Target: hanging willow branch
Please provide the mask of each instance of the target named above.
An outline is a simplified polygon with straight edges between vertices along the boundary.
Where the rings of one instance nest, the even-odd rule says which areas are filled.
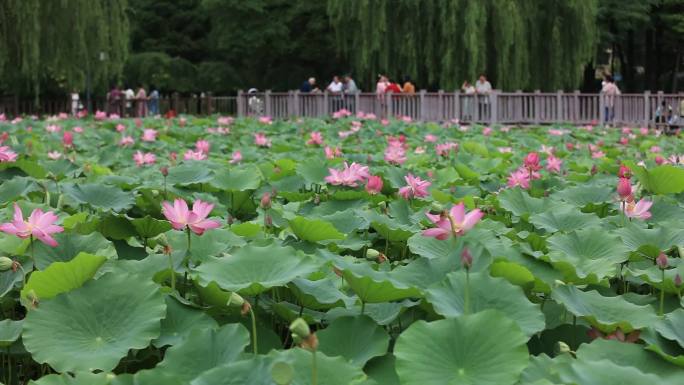
[[[39,94],[41,81],[47,79],[55,81],[65,89],[85,89],[86,75],[89,73],[94,86],[105,86],[107,81],[119,79],[128,54],[129,26],[126,14],[127,0],[2,0],[0,6],[0,80],[16,89],[33,91],[35,95]]]
[[[330,22],[335,31],[339,50],[349,59],[358,77],[372,83],[379,72],[395,77],[409,75],[425,85],[437,85],[446,89],[455,89],[466,79],[473,81],[481,71],[487,72],[497,88],[554,90],[579,86],[584,67],[593,57],[596,44],[596,22],[597,0],[328,0],[327,9]]]

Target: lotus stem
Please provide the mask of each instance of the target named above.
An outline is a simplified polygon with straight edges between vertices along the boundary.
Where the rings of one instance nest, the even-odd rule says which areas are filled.
[[[659,312],[659,316],[663,316],[664,312],[664,302],[665,282],[665,270],[661,270],[661,282],[660,295]]]
[[[466,268],[466,283],[464,291],[464,314],[467,315],[470,313],[470,291],[469,284],[470,286],[469,279],[469,269]]]
[[[361,313],[359,314],[363,315],[365,311],[365,301],[361,301]]]
[[[255,356],[258,354],[257,343],[257,335],[256,320],[254,312],[252,308],[250,307],[249,311],[250,313],[252,328],[253,349],[253,352]]]
[[[172,252],[168,254],[169,261],[169,265],[171,276],[171,285],[172,291],[175,291],[176,287],[176,278],[174,266],[173,261]]]
[[[312,385],[317,385],[317,361],[316,352],[315,348],[312,352],[312,382],[311,380]]]

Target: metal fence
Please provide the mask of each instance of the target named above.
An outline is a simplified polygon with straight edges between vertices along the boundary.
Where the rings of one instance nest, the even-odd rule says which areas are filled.
[[[583,124],[609,121],[616,124],[646,125],[654,123],[659,106],[665,103],[664,115],[680,116],[684,111],[684,94],[666,94],[662,92],[637,94],[624,94],[616,96],[613,103],[601,94],[581,93],[577,91],[570,93],[559,91],[555,93],[536,92],[532,93],[494,91],[487,95],[469,95],[457,92],[431,92],[421,91],[415,94],[388,94],[362,93],[342,95],[326,93],[274,92],[267,92],[246,94],[239,91],[237,98],[237,116],[270,116],[274,118],[313,117],[326,117],[343,108],[354,114],[361,112],[373,114],[380,118],[407,116],[418,121],[445,121],[456,120],[463,122],[489,124],[541,124],[560,123]]]

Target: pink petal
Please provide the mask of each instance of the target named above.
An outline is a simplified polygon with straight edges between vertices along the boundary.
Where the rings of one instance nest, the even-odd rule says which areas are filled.
[[[451,216],[455,222],[456,223],[461,224],[464,222],[465,214],[465,210],[464,203],[462,202],[457,205],[453,206],[450,211]]]
[[[484,215],[479,209],[475,209],[467,214],[462,224],[462,228],[465,230],[469,230],[470,229],[476,224],[477,224]]]
[[[431,228],[429,229],[423,230],[422,235],[428,237],[433,237],[439,240],[443,240],[447,239],[450,234],[450,232],[441,228]]]

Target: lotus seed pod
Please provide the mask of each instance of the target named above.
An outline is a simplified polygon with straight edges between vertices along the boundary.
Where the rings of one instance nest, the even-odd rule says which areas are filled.
[[[13,263],[12,259],[2,256],[4,257],[0,257],[0,271],[6,271],[12,268],[13,264]]]
[[[305,340],[311,333],[308,323],[302,318],[297,318],[290,324],[289,328],[293,336],[298,338],[301,340]]]

